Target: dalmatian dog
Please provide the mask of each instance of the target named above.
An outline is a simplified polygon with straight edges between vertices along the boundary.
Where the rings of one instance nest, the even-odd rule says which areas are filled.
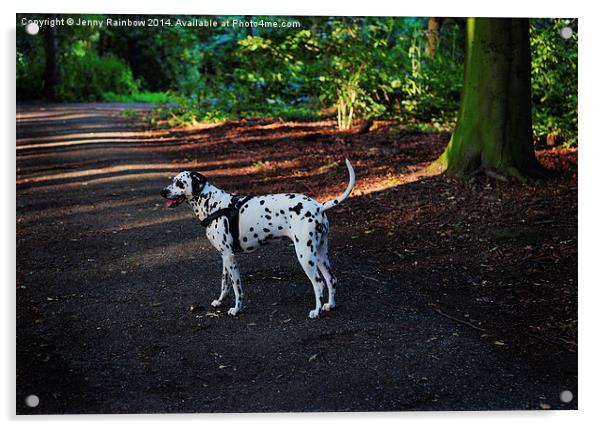
[[[167,199],[166,207],[173,208],[185,202],[189,205],[206,229],[206,237],[222,256],[223,270],[220,296],[210,304],[215,307],[221,306],[232,285],[235,297],[234,307],[229,309],[228,314],[233,316],[241,311],[243,303],[243,293],[240,276],[235,259],[236,254],[253,252],[261,246],[272,241],[287,238],[293,241],[298,260],[312,284],[315,297],[315,307],[309,313],[309,318],[317,318],[321,311],[329,311],[335,308],[335,289],[336,279],[331,270],[328,255],[328,222],[325,211],[339,204],[349,196],[355,184],[355,172],[350,162],[345,160],[349,175],[349,182],[347,188],[338,198],[322,203],[301,194],[293,193],[250,196],[243,197],[230,194],[209,183],[206,177],[196,172],[184,171],[173,178],[172,183],[161,191],[160,195]],[[328,289],[328,301],[322,305],[321,300],[325,282]]]

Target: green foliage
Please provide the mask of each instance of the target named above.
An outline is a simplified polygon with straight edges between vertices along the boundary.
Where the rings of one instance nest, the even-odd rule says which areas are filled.
[[[120,112],[120,116],[130,120],[135,120],[138,118],[138,114],[137,111],[131,108],[126,108]]]
[[[80,55],[75,48],[72,54],[63,56],[60,69],[60,80],[55,92],[58,99],[66,101],[85,101],[102,100],[105,93],[110,92],[127,95],[138,92],[139,84],[133,77],[132,72],[127,64],[112,55],[99,56],[96,52],[84,50]]]
[[[533,117],[534,135],[544,137],[548,134],[557,135],[566,147],[576,144],[577,140],[578,113],[577,106],[577,45],[578,38],[576,30],[569,39],[563,39],[560,35],[560,30],[567,26],[568,22],[564,20],[549,20],[540,19],[532,21],[531,32]]]
[[[141,103],[164,104],[170,103],[174,100],[173,96],[166,92],[135,91],[131,94],[120,94],[110,91],[102,94],[102,100],[108,102],[131,103]]]
[[[18,33],[20,37],[17,37],[16,62],[16,91],[18,99],[32,99],[39,98],[43,92],[45,59],[42,40],[39,38],[27,37],[24,31],[20,30]]]
[[[185,125],[239,118],[266,117],[296,120],[336,118],[341,129],[347,129],[366,118],[396,118],[408,129],[440,130],[453,128],[462,92],[465,39],[465,19],[447,18],[441,21],[436,52],[432,57],[424,55],[427,38],[427,18],[327,17],[296,17],[302,26],[288,29],[254,28],[252,32],[247,29],[213,28],[209,31],[172,26],[154,27],[60,27],[59,82],[55,92],[59,100],[74,101],[101,100],[115,102],[139,102],[160,104],[149,117],[150,126]],[[555,135],[568,146],[577,140],[577,32],[568,41],[559,37],[559,30],[567,24],[562,20],[536,19],[531,21],[533,108],[534,129],[537,136]],[[40,99],[44,91],[45,53],[44,28],[38,36],[29,36],[17,25],[17,99]],[[256,21],[269,17],[255,16]],[[165,17],[174,21],[177,16]]]
[[[381,91],[386,89],[385,83],[389,58],[385,54],[387,43],[386,36],[392,27],[393,19],[386,20],[370,18],[341,18],[331,22],[324,37],[317,38],[317,44],[320,50],[321,72],[319,79],[324,84],[320,97],[322,101],[336,103],[338,125],[340,129],[348,129],[352,126],[355,112],[364,117],[379,116],[386,110],[379,97]]]
[[[407,122],[431,122],[448,127],[454,123],[461,96],[463,78],[464,48],[464,22],[452,19],[445,19],[440,29],[438,49],[432,59],[423,55],[427,41],[424,21],[415,21],[409,26],[408,33],[401,36],[404,48],[404,54],[400,59],[405,71],[401,80],[394,81],[394,88],[400,92],[400,105],[397,110],[398,114]]]

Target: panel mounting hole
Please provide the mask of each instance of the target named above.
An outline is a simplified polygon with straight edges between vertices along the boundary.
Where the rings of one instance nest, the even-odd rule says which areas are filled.
[[[40,30],[39,25],[35,22],[29,22],[25,27],[25,31],[30,35],[34,35],[38,34],[39,30]]]
[[[560,398],[561,402],[569,404],[573,399],[573,395],[571,391],[569,390],[565,390],[560,393]]]
[[[36,395],[28,395],[25,399],[25,403],[28,407],[33,408],[37,407],[38,406],[40,401],[38,396]]]
[[[567,26],[568,27],[564,27],[560,30],[560,34],[563,39],[570,39],[572,36],[573,32],[572,28]]]

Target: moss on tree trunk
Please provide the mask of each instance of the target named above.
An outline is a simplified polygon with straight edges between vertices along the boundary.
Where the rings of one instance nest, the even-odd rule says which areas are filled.
[[[531,99],[531,63],[528,19],[468,18],[467,23],[467,43],[463,92],[456,127],[447,148],[433,166],[456,176],[465,176],[481,170],[500,177],[509,176],[523,178],[540,169],[535,157],[532,134]]]

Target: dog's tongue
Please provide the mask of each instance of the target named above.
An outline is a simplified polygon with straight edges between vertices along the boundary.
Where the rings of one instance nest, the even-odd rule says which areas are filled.
[[[171,208],[176,202],[176,200],[167,200],[166,205],[167,208]]]

